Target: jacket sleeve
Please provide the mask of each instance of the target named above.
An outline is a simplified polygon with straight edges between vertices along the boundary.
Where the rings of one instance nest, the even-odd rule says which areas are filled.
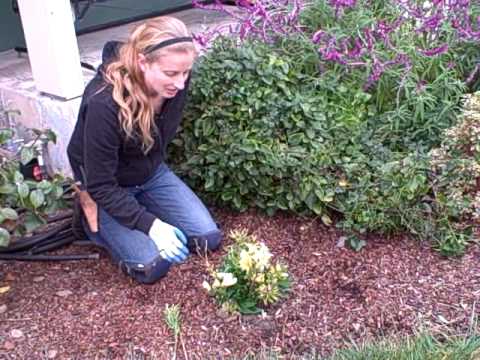
[[[128,228],[142,230],[146,235],[156,217],[139,204],[133,195],[119,185],[115,175],[117,170],[119,149],[121,145],[121,133],[115,108],[93,98],[88,101],[85,117],[83,140],[84,185],[91,196],[107,213],[120,223]]]

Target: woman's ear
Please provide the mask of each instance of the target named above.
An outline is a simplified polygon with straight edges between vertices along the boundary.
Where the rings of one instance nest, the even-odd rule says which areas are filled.
[[[140,53],[138,56],[137,62],[142,72],[145,72],[146,70],[147,60],[145,56],[145,55]]]

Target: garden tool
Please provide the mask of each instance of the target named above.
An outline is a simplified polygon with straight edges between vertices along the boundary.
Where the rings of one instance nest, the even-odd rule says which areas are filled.
[[[73,187],[75,194],[78,198],[81,208],[89,226],[90,230],[94,233],[98,232],[98,208],[96,203],[91,197],[88,192],[84,190],[80,190],[77,184],[74,184]]]

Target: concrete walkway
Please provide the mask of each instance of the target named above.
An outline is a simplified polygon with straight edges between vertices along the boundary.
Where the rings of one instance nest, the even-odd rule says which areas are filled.
[[[70,176],[70,171],[66,154],[66,147],[75,123],[80,102],[80,98],[64,101],[56,99],[40,94],[35,87],[28,59],[26,54],[20,56],[13,50],[0,53],[0,109],[11,110],[19,110],[22,115],[12,115],[0,117],[1,121],[0,127],[9,127],[17,129],[20,136],[25,132],[25,128],[50,128],[56,132],[58,137],[57,145],[50,147],[50,159],[54,169]],[[79,36],[78,39],[81,61],[97,66],[100,64],[103,45],[110,40],[125,40],[131,29],[141,22],[136,22]],[[169,14],[183,20],[194,34],[230,20],[224,15],[217,12],[194,9]],[[91,79],[94,74],[91,70],[83,69],[85,84]]]

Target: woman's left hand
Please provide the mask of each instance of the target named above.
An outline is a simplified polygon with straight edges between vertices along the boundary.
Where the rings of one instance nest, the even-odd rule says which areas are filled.
[[[186,237],[181,230],[158,219],[155,219],[149,232],[149,235],[155,243],[162,257],[170,262],[177,263],[183,262],[189,254],[188,248],[186,247],[187,241]]]

